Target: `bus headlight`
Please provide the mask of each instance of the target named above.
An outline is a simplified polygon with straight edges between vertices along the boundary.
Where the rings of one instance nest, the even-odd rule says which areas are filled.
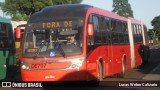
[[[28,70],[30,70],[30,68],[28,64],[22,61],[21,64],[21,69]]]
[[[25,65],[22,65],[21,68],[27,70],[31,69],[28,67],[30,66]]]
[[[27,66],[26,65],[22,65],[21,67],[22,69],[26,69]]]

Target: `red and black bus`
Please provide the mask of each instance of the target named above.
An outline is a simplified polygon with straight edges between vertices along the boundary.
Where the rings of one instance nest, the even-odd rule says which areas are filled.
[[[114,13],[91,6],[87,5],[79,4],[74,4],[72,5],[60,5],[47,7],[36,13],[31,16],[27,23],[26,29],[22,41],[22,46],[20,55],[21,65],[21,73],[23,81],[65,81],[92,80],[94,79],[101,80],[106,77],[116,74],[123,76],[125,71],[132,68],[136,67],[142,64],[143,60],[143,56],[148,56],[149,53],[143,53],[150,50],[145,47],[148,47],[148,43],[147,36],[145,32],[146,29],[143,23],[135,19],[122,17]],[[73,36],[76,42],[77,43],[68,43],[71,39]]]

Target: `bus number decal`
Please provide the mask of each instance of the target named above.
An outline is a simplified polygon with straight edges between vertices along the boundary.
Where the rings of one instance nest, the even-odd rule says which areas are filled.
[[[31,68],[36,69],[41,69],[46,67],[46,64],[44,63],[40,63],[42,64],[31,64]]]

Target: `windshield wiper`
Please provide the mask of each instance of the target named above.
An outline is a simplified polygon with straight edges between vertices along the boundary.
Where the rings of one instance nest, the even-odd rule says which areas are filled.
[[[59,49],[60,51],[60,52],[65,59],[66,57],[66,55],[63,49],[64,48],[62,48],[60,43],[56,41],[55,43],[54,41],[54,50],[57,49]],[[57,47],[58,47],[59,48],[57,48]]]

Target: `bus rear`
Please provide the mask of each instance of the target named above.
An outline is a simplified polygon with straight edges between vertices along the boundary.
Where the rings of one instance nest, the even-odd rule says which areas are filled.
[[[85,59],[84,38],[84,22],[85,12],[89,6],[86,6],[85,8],[81,5],[76,6],[73,11],[74,4],[70,7],[63,5],[65,6],[48,7],[39,12],[38,12],[33,15],[32,15],[27,24],[26,28],[22,42],[22,47],[20,61],[21,59],[21,70],[22,80],[25,81],[57,81],[76,80],[86,80],[87,78],[86,65]],[[73,41],[74,40],[73,44],[71,41]],[[82,10],[83,12],[80,11]],[[56,12],[59,11],[61,12]]]

